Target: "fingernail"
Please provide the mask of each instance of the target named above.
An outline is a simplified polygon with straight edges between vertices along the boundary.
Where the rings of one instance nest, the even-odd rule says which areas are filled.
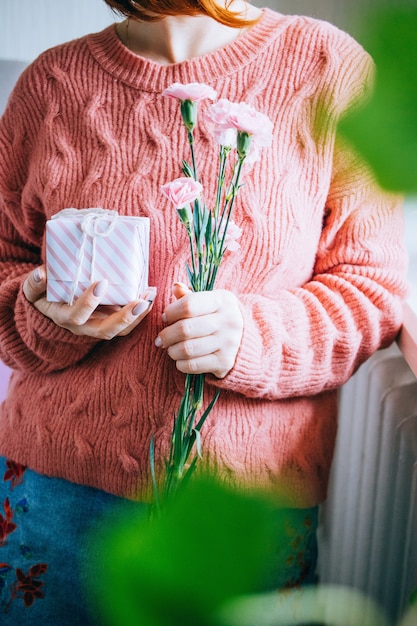
[[[162,316],[162,322],[165,323],[167,322],[167,317],[165,313],[163,313]]]
[[[153,303],[156,297],[157,293],[157,288],[155,287],[150,287],[146,295],[146,300],[151,304]]]
[[[93,291],[94,296],[97,297],[101,297],[105,294],[107,290],[108,282],[107,280],[102,280],[96,285]]]
[[[162,347],[163,343],[160,337],[158,336],[155,340],[155,346],[158,347]]]
[[[37,283],[38,283],[42,282],[43,278],[43,277],[38,267],[34,270],[33,277],[34,281]]]
[[[138,316],[145,312],[149,307],[149,302],[145,301],[146,302],[142,301],[138,303],[137,303],[133,309],[132,308],[132,313],[134,316]]]

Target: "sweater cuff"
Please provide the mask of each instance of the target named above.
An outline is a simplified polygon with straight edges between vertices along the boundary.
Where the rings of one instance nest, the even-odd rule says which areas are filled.
[[[268,397],[269,383],[273,382],[268,375],[267,361],[270,357],[265,341],[269,333],[262,315],[257,313],[258,308],[255,296],[250,301],[240,302],[240,308],[244,322],[241,344],[238,351],[234,365],[228,374],[222,380],[210,376],[210,383],[219,388],[226,389],[253,398]],[[277,353],[275,366],[278,370],[281,359],[281,344],[278,331],[274,339]]]
[[[21,286],[18,293],[15,306],[15,326],[17,335],[15,339],[16,345],[19,341],[23,342],[24,346],[15,346],[15,350],[21,353],[22,358],[25,352],[25,346],[27,350],[25,367],[39,367],[44,370],[62,369],[74,364],[84,357],[100,340],[89,337],[75,335],[70,331],[59,326],[36,309],[25,297]]]

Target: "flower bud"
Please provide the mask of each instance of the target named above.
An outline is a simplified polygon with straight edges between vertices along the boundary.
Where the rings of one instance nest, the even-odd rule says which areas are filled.
[[[182,100],[180,105],[182,118],[185,126],[188,131],[192,131],[195,127],[197,122],[197,105],[194,101],[188,100]]]
[[[252,140],[252,135],[245,131],[238,131],[237,136],[237,145],[236,147],[239,158],[242,159],[246,157],[249,152],[250,147]]]
[[[193,213],[190,204],[187,205],[181,208],[177,209],[177,212],[182,223],[183,224],[188,228],[193,222]]]

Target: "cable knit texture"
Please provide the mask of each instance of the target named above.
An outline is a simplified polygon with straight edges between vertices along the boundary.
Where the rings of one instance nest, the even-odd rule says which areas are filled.
[[[227,482],[285,492],[295,506],[310,506],[324,500],[336,431],[336,390],[371,353],[394,339],[401,322],[401,299],[406,292],[402,217],[397,198],[381,193],[362,164],[334,137],[337,118],[366,93],[373,63],[353,38],[324,22],[298,16],[284,16],[265,8],[260,22],[232,43],[210,54],[166,67],[134,55],[118,39],[114,26],[45,52],[22,74],[0,124],[0,358],[14,369],[8,396],[0,410],[0,453],[41,472],[130,497],[149,495],[149,441],[154,433],[158,460],[167,451],[173,415],[183,391],[184,379],[166,353],[153,344],[162,325],[161,313],[170,301],[172,283],[184,279],[189,246],[184,228],[160,191],[160,185],[180,175],[180,160],[188,157],[185,132],[179,118],[177,103],[160,95],[172,82],[207,82],[224,98],[247,102],[272,118],[274,125],[274,142],[251,169],[246,167],[245,184],[237,201],[234,219],[243,230],[240,251],[226,254],[217,285],[237,293],[244,319],[243,339],[234,367],[222,381],[208,375],[208,394],[219,386],[223,391],[203,430],[203,451],[206,464],[218,468]],[[40,314],[23,296],[22,285],[27,272],[44,261],[44,221],[65,207],[117,209],[120,214],[149,216],[151,223],[150,284],[159,287],[153,312],[131,335],[104,342],[73,335]],[[216,146],[202,117],[196,135],[200,169],[208,201],[214,197]]]

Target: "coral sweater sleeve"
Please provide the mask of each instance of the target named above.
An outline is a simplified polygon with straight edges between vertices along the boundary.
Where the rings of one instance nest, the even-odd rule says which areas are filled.
[[[261,397],[273,400],[312,395],[340,387],[374,351],[391,343],[399,331],[402,320],[403,300],[407,293],[406,269],[407,255],[404,244],[404,231],[402,199],[381,189],[367,166],[344,140],[337,136],[332,153],[331,176],[323,213],[324,218],[315,261],[310,280],[294,289],[278,289],[273,297],[263,297],[258,294],[239,294],[244,321],[244,334],[234,367],[224,380],[212,381],[214,385],[232,390],[248,397]],[[339,110],[335,112],[335,122],[369,93],[372,84],[373,64],[369,57],[356,43],[348,39],[349,47],[339,68],[339,82],[335,80]]]
[[[26,71],[20,79],[13,93],[5,113],[0,122],[0,150],[3,158],[0,167],[0,359],[14,369],[30,371],[49,372],[73,365],[85,356],[98,341],[90,338],[79,337],[60,327],[39,312],[24,296],[22,286],[28,272],[43,263],[39,243],[43,237],[45,217],[42,207],[42,199],[38,198],[39,206],[28,206],[28,197],[32,203],[34,198],[26,187],[30,163],[36,152],[36,135],[42,113],[42,85],[36,83],[30,72]]]
[[[323,391],[339,387],[352,375],[359,365],[377,349],[389,344],[398,332],[402,317],[402,298],[406,291],[404,272],[406,257],[403,244],[403,226],[399,200],[378,190],[365,168],[357,162],[348,150],[340,146],[335,153],[333,181],[327,203],[326,218],[316,259],[314,274],[309,282],[299,288],[279,291],[276,298],[263,298],[256,295],[242,295],[240,299],[244,322],[244,335],[235,365],[224,381],[215,383],[251,397],[265,397],[271,399],[318,394]]]

